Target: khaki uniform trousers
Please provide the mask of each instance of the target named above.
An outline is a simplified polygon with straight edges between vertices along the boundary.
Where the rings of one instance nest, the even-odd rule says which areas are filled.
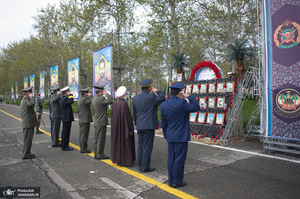
[[[52,145],[58,145],[59,143],[59,135],[61,122],[61,118],[53,118],[52,121],[52,132],[51,137],[52,141]]]
[[[79,135],[80,151],[86,151],[88,147],[88,142],[90,127],[90,123],[79,123],[80,132]]]
[[[104,152],[106,137],[106,126],[95,126],[95,134],[94,136],[95,140],[94,145],[94,152],[96,157],[103,157],[105,156]]]
[[[23,158],[28,158],[30,157],[30,153],[32,145],[33,136],[34,132],[34,127],[30,128],[23,128],[23,139],[24,137],[23,144],[23,151],[22,149],[23,154]]]

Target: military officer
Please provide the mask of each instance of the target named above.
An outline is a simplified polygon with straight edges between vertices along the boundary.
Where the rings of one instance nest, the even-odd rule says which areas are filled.
[[[150,168],[151,155],[152,153],[154,138],[155,131],[158,127],[157,108],[161,102],[165,101],[165,97],[163,92],[151,86],[152,80],[150,79],[146,79],[142,81],[141,80],[140,84],[142,88],[142,92],[133,98],[133,114],[134,122],[136,126],[138,133],[138,159],[139,169],[143,172],[150,172],[155,170],[155,168]]]
[[[22,90],[24,94],[24,96],[22,100],[20,105],[21,107],[20,111],[22,120],[22,124],[23,132],[24,139],[22,153],[23,151],[23,159],[31,159],[35,158],[35,155],[31,154],[32,140],[33,140],[34,128],[38,125],[34,109],[35,101],[34,96],[32,93],[32,87],[30,87]]]
[[[70,147],[69,148],[69,144],[71,128],[72,121],[74,121],[74,119],[72,107],[71,105],[72,105],[74,101],[73,96],[70,91],[69,88],[69,86],[65,87],[61,90],[61,91],[63,95],[60,101],[61,111],[62,109],[62,115],[61,117],[63,125],[62,128],[62,135],[61,133],[62,142],[61,147],[62,151],[71,151],[74,149]]]
[[[168,142],[168,170],[169,186],[172,186],[173,188],[182,187],[187,183],[183,182],[184,170],[184,166],[187,154],[188,145],[188,141],[190,141],[189,113],[199,111],[200,107],[198,102],[194,96],[186,93],[182,93],[182,89],[184,89],[184,84],[181,82],[176,82],[171,87],[171,95],[169,99],[161,104],[161,123],[165,140]],[[182,94],[187,99],[191,102],[189,103],[184,99],[180,98]]]
[[[52,147],[61,147],[61,145],[59,142],[59,136],[61,121],[61,113],[62,115],[60,104],[60,100],[61,96],[60,87],[56,87],[52,89],[53,93],[51,96],[50,102],[51,106],[51,116],[52,124],[51,128],[52,132],[51,136],[52,142]]]
[[[94,114],[94,122],[95,132],[94,139],[95,137],[94,148],[94,152],[95,154],[94,159],[100,160],[101,159],[107,159],[110,157],[106,156],[105,156],[104,152],[106,137],[106,126],[108,125],[107,112],[107,106],[113,103],[113,100],[111,96],[108,92],[104,90],[105,85],[97,85],[99,86],[94,86],[95,90],[96,96],[93,97],[92,102],[92,106]]]
[[[41,120],[41,116],[43,112],[42,100],[40,98],[40,93],[37,92],[36,94],[35,103],[35,110],[37,119],[38,125],[36,129],[36,134],[41,134],[43,133],[39,131],[40,124]]]
[[[92,118],[91,110],[90,105],[92,102],[93,97],[91,93],[89,92],[89,88],[84,89],[80,90],[81,94],[81,95],[77,103],[77,107],[79,119],[79,127],[80,131],[79,135],[80,151],[82,153],[91,153],[91,151],[87,149],[88,147],[88,140],[90,128],[90,123],[93,121]]]

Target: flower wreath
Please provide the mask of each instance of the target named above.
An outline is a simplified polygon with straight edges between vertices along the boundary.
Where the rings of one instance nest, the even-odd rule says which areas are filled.
[[[218,68],[217,67],[214,63],[208,61],[204,61],[199,63],[193,68],[193,69],[190,76],[190,81],[193,81],[195,74],[199,69],[203,67],[207,67],[211,68],[214,72],[216,76],[217,79],[220,79],[221,77],[221,75]]]

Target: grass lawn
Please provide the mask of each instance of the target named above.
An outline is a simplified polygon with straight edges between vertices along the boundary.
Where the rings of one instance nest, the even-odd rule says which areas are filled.
[[[245,128],[250,118],[254,108],[255,108],[256,103],[256,99],[254,98],[246,98],[244,103],[243,106],[242,110],[243,118],[243,127]],[[260,116],[258,116],[258,118],[256,122],[255,121],[255,125],[259,125],[260,123]]]

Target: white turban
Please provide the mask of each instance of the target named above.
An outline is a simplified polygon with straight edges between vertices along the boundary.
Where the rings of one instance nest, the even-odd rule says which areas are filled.
[[[121,97],[125,94],[127,90],[125,86],[121,86],[117,89],[116,96],[117,97]]]

